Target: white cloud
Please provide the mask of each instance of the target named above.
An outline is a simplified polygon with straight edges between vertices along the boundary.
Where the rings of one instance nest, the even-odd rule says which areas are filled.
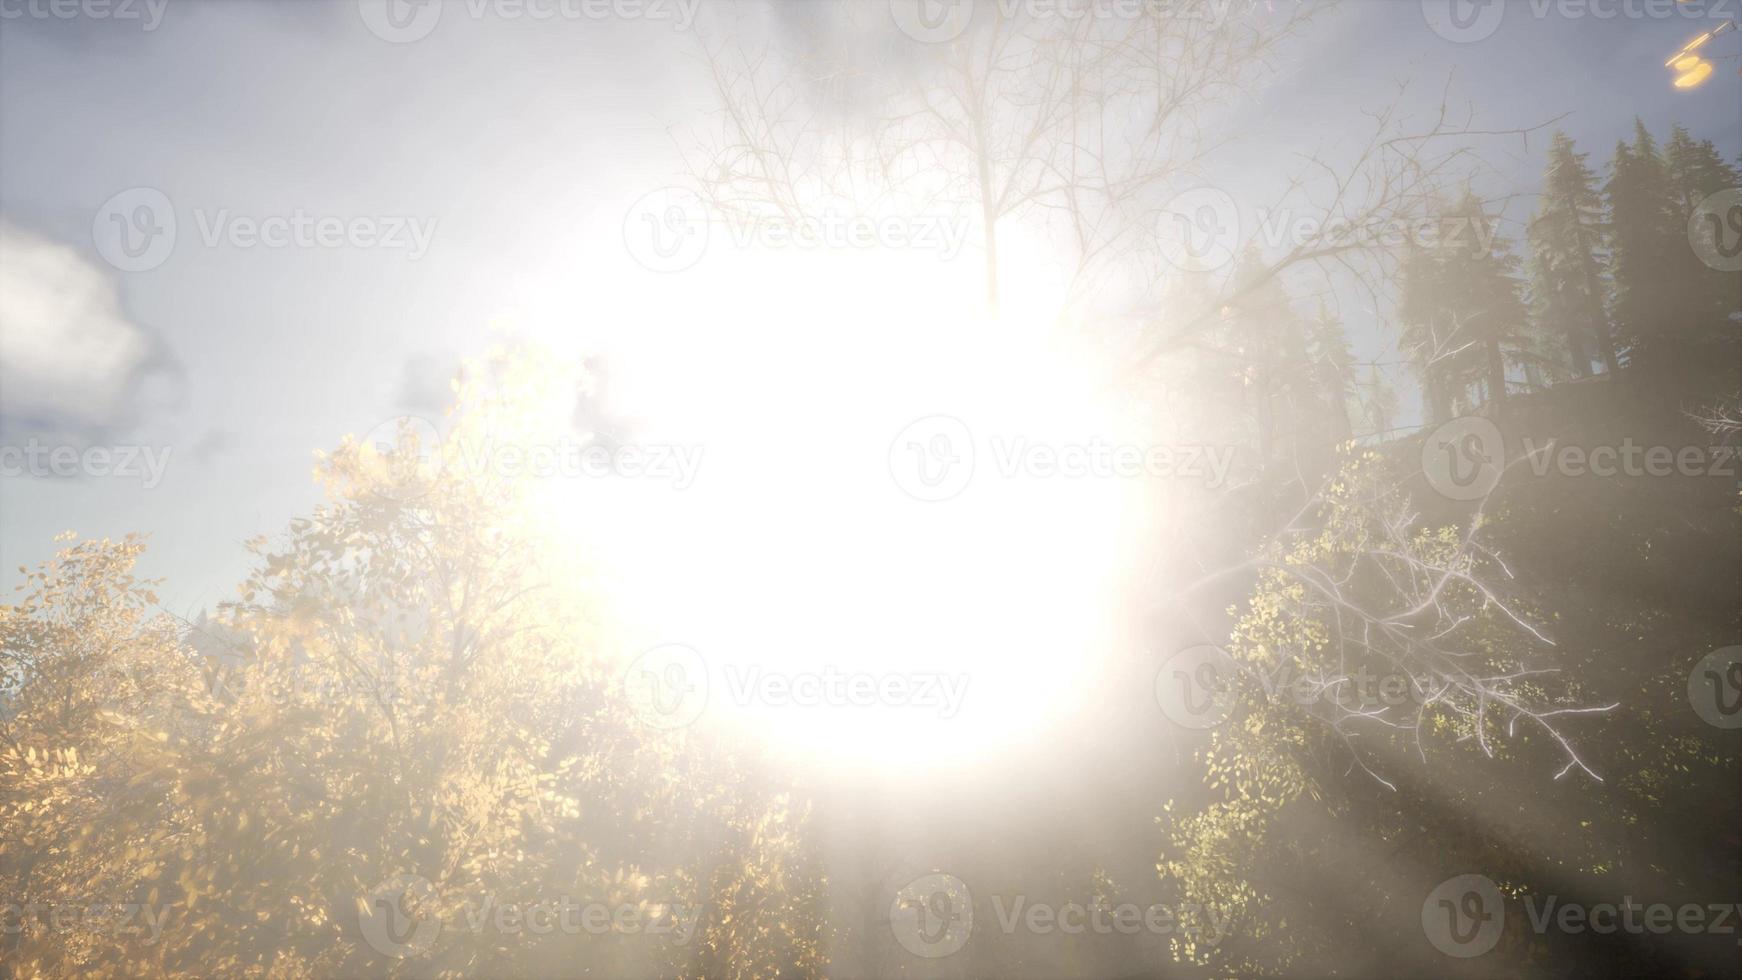
[[[0,414],[10,422],[76,426],[106,426],[122,420],[131,386],[150,354],[152,342],[122,311],[114,277],[72,248],[0,220]]]

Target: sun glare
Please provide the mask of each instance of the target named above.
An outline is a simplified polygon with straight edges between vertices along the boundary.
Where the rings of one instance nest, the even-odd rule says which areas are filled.
[[[1077,709],[1086,684],[1114,640],[1118,577],[1150,495],[1140,482],[1035,472],[1033,453],[1138,440],[1106,396],[1109,369],[1090,351],[1020,313],[995,322],[921,314],[958,304],[894,256],[882,268],[896,288],[858,298],[852,324],[816,322],[826,299],[864,286],[862,267],[775,268],[751,273],[809,285],[774,304],[749,301],[700,356],[647,337],[619,336],[610,356],[613,409],[632,421],[639,442],[697,458],[691,484],[634,480],[584,481],[561,487],[560,519],[579,546],[599,550],[639,643],[687,645],[705,662],[707,706],[698,722],[738,728],[794,753],[863,766],[949,765],[1025,739],[1045,738]],[[904,485],[904,429],[937,416],[961,425],[965,486],[949,500],[916,499]],[[1046,269],[1036,266],[1025,289],[1047,289]]]

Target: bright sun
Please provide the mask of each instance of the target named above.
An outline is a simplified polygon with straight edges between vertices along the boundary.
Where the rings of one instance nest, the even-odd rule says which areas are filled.
[[[793,752],[860,766],[949,766],[999,746],[1039,738],[1076,707],[1086,681],[1115,641],[1114,597],[1154,490],[1140,481],[1035,473],[1033,453],[1135,438],[1106,397],[1108,375],[1092,352],[1061,339],[1046,324],[969,318],[963,298],[892,259],[881,269],[898,288],[867,289],[866,257],[783,272],[779,309],[762,295],[714,305],[706,329],[672,328],[683,336],[617,336],[609,353],[614,408],[633,422],[637,443],[700,450],[693,484],[616,479],[564,486],[563,522],[613,575],[613,603],[648,647],[681,643],[704,663],[706,706],[697,723],[745,728]],[[947,500],[916,499],[912,468],[935,446],[953,458],[959,491]],[[727,271],[695,292],[748,281]],[[956,443],[936,446],[933,429],[939,416]]]

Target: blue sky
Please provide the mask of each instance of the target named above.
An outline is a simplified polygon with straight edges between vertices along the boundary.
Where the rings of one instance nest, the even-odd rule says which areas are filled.
[[[412,44],[388,44],[368,31],[353,0],[284,3],[169,0],[159,24],[24,16],[0,22],[0,215],[9,230],[0,265],[39,270],[81,293],[77,343],[28,344],[18,312],[42,296],[15,295],[0,334],[14,396],[5,402],[4,443],[79,439],[171,449],[162,481],[0,476],[0,585],[10,592],[19,566],[44,559],[61,529],[88,535],[153,534],[146,572],[170,577],[166,604],[184,614],[230,596],[245,567],[242,540],[276,531],[315,502],[309,453],[406,411],[428,411],[454,358],[481,346],[485,325],[511,309],[564,310],[583,332],[608,318],[611,330],[657,332],[696,308],[681,281],[646,271],[624,253],[621,222],[631,201],[679,176],[674,134],[705,111],[694,56],[697,36],[659,20],[538,22],[445,15],[433,34]],[[1383,103],[1398,79],[1435,96],[1451,71],[1456,95],[1495,128],[1534,125],[1556,117],[1599,167],[1639,115],[1661,134],[1676,120],[1735,154],[1742,152],[1742,85],[1732,60],[1699,92],[1673,92],[1662,60],[1703,27],[1692,19],[1571,16],[1527,2],[1511,3],[1492,37],[1458,44],[1435,33],[1417,0],[1347,2],[1313,29],[1285,65],[1282,79],[1239,110],[1229,168],[1275,178],[1266,166],[1296,149],[1339,145],[1360,123],[1357,108]],[[203,244],[201,222],[295,214],[422,224],[432,231],[425,252],[402,247],[255,248]],[[98,255],[92,222],[116,192],[143,186],[163,192],[178,215],[176,247],[160,265],[136,273],[115,270]],[[1488,159],[1520,194],[1535,188],[1546,131],[1531,146],[1494,144]],[[1717,53],[1742,54],[1734,34]],[[7,288],[35,289],[19,274]]]

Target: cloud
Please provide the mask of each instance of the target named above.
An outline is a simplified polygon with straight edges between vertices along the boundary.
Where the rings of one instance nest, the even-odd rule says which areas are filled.
[[[441,418],[453,400],[452,380],[460,374],[461,366],[457,356],[444,352],[439,354],[415,354],[404,362],[398,390],[395,396],[397,407],[432,420]]]
[[[229,429],[213,427],[207,430],[194,444],[189,454],[195,461],[204,461],[231,452],[239,443],[237,434]]]
[[[7,425],[52,428],[97,428],[126,423],[135,386],[154,360],[154,341],[124,314],[114,277],[72,248],[0,220],[0,417]]]

